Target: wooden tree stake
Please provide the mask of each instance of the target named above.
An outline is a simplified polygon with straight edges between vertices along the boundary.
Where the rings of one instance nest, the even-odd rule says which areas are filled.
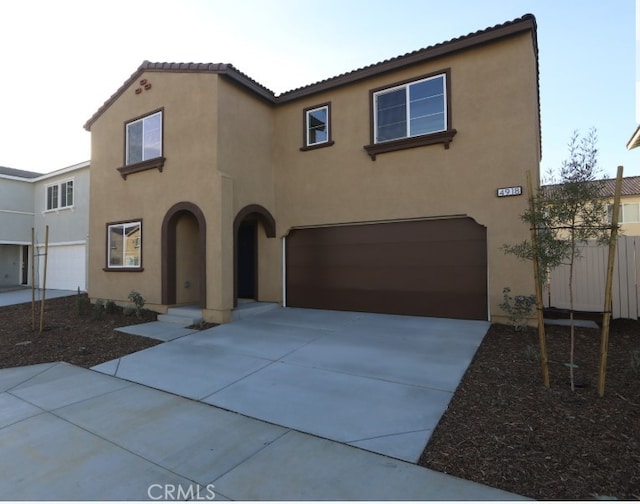
[[[605,389],[606,370],[608,353],[608,345],[612,303],[612,293],[613,273],[615,261],[615,255],[617,242],[621,188],[623,170],[623,166],[618,166],[613,210],[612,213],[612,227],[609,246],[608,262],[606,282],[605,299],[604,303],[600,355],[600,361],[597,392],[600,397],[604,397]]]
[[[531,215],[534,216],[531,228],[531,236],[533,255],[533,264],[535,285],[536,297],[536,306],[538,331],[543,383],[546,388],[550,387],[548,364],[548,358],[546,346],[546,339],[544,323],[542,290],[538,252],[537,245],[537,224],[535,221],[535,209],[531,174],[528,169],[526,173],[527,179],[527,187],[529,198],[529,204]]]
[[[31,235],[31,283],[32,305],[32,331],[35,331],[36,327],[36,316],[35,293],[35,262],[36,258],[35,235],[35,230],[32,226]]]
[[[42,293],[41,303],[40,318],[40,323],[39,332],[42,333],[43,331],[44,315],[46,292],[47,264],[48,260],[48,250],[49,228],[48,224],[45,228],[45,241],[44,264],[43,278]]]

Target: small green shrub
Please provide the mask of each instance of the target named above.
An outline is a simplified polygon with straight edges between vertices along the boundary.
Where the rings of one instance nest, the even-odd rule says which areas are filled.
[[[517,295],[513,298],[510,294],[511,290],[508,286],[503,289],[503,301],[499,306],[507,315],[509,320],[513,326],[515,331],[522,331],[526,329],[527,325],[527,321],[531,316],[536,304],[536,300],[534,295]]]
[[[123,308],[123,314],[128,317],[133,315],[136,314],[136,310],[135,308],[131,306],[126,306],[128,307]]]
[[[113,314],[117,313],[118,309],[118,308],[117,304],[112,300],[110,300],[106,302],[105,306],[105,310],[107,314],[113,315]]]
[[[137,317],[141,317],[143,312],[143,308],[145,304],[145,300],[139,292],[133,290],[128,294],[128,299],[135,305],[134,312]]]
[[[105,308],[104,301],[99,299],[93,304],[91,312],[91,319],[94,320],[101,320],[104,316],[105,312]]]

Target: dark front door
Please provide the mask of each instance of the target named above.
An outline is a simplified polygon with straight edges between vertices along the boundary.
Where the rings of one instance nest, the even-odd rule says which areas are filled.
[[[237,256],[237,294],[238,298],[256,299],[256,288],[257,284],[256,280],[257,266],[257,229],[256,222],[247,222],[240,225],[238,229],[237,246],[236,252]]]
[[[22,248],[22,263],[21,278],[21,282],[24,286],[28,284],[29,256],[29,247],[25,244]]]

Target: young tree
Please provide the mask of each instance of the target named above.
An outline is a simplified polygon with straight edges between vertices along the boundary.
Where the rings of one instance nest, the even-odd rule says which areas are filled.
[[[574,306],[574,290],[573,281],[575,261],[581,256],[581,248],[590,240],[607,241],[611,228],[607,218],[607,202],[602,198],[603,182],[597,178],[600,172],[597,162],[597,137],[595,129],[591,129],[583,138],[575,131],[569,143],[569,158],[563,162],[558,177],[549,172],[548,180],[550,184],[540,188],[534,196],[533,208],[526,211],[521,217],[523,221],[536,228],[537,233],[536,250],[539,263],[540,278],[534,279],[542,284],[551,270],[565,263],[569,269],[570,333],[570,379],[572,391],[575,387],[574,372],[575,330],[573,318]],[[533,259],[534,253],[532,242],[525,241],[515,245],[504,245],[503,250],[524,259]]]

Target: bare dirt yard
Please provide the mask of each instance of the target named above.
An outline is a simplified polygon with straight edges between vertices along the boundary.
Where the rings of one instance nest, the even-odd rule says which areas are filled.
[[[580,386],[572,393],[568,380],[569,332],[567,327],[547,326],[548,350],[550,361],[551,389],[542,386],[536,330],[516,332],[509,326],[495,325],[491,327],[419,461],[419,465],[540,500],[585,500],[608,497],[640,500],[640,321],[612,321],[609,351],[606,395],[601,399],[596,393],[600,332],[596,329],[578,329],[576,347],[576,377]],[[30,303],[0,308],[0,368],[4,368],[63,360],[86,368],[161,343],[155,340],[116,332],[114,328],[155,320],[154,312],[126,316],[121,309],[98,309],[89,304],[85,295],[47,300],[42,334],[32,330],[32,311]]]
[[[103,362],[159,344],[161,341],[114,331],[115,328],[156,320],[156,313],[143,310],[140,316],[124,314],[122,308],[116,307],[107,314],[107,308],[97,310],[94,305],[90,305],[86,295],[72,296],[47,300],[45,304],[43,331],[39,333],[40,311],[40,303],[36,301],[36,331],[32,331],[33,323],[31,302],[0,308],[0,368],[4,368],[49,362],[62,361],[88,368]]]

